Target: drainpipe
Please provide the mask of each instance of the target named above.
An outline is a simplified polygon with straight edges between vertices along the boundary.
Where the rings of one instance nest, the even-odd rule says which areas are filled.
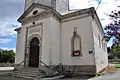
[[[61,38],[62,32],[62,24],[61,26],[62,22],[63,21],[60,21],[59,28],[59,64],[62,65],[62,47],[61,49],[62,42],[61,44],[62,38],[61,40],[62,36]]]

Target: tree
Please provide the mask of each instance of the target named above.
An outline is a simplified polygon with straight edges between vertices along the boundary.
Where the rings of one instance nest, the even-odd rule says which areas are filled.
[[[0,63],[5,63],[9,62],[10,63],[14,63],[15,59],[15,54],[13,50],[8,50],[10,51],[4,50],[2,51],[0,51]]]
[[[109,16],[112,21],[112,22],[105,27],[105,32],[106,30],[105,34],[108,42],[111,38],[115,39],[113,40],[114,42],[118,41],[116,42],[120,41],[120,11],[113,11],[107,16]]]
[[[118,43],[114,43],[112,46],[111,52],[110,53],[115,57],[120,58],[120,42],[116,42]]]

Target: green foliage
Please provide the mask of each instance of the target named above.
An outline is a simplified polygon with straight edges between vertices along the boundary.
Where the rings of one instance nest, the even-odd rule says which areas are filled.
[[[15,52],[14,54],[13,50],[8,50],[10,51],[4,50],[2,51],[0,51],[0,63],[5,63],[9,62],[10,63],[14,63],[15,59]]]
[[[115,57],[120,58],[120,42],[116,42],[118,43],[114,43],[111,50],[112,55],[117,56]]]
[[[119,68],[120,68],[120,64],[115,64],[114,67]]]

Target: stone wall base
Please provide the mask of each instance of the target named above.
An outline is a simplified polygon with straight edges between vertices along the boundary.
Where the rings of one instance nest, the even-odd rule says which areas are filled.
[[[68,75],[66,76],[79,77],[87,77],[85,76],[89,77],[90,75],[90,77],[95,75],[96,73],[96,66],[94,65],[57,65],[59,66],[52,65],[54,66],[49,66],[49,69],[49,70],[48,69],[48,68],[44,67],[46,66],[41,66],[41,69],[45,69],[43,70],[49,71],[52,73],[55,71],[57,71],[61,73]]]
[[[68,71],[73,72],[87,72],[90,73],[88,72],[96,73],[96,66],[94,65],[69,65],[71,66],[67,65],[63,65],[63,68]]]

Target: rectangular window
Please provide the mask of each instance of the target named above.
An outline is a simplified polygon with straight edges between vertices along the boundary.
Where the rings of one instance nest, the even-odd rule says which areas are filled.
[[[102,39],[102,49],[104,49],[104,41]]]
[[[101,42],[100,35],[98,35],[99,41],[99,46],[101,49]]]
[[[104,50],[106,53],[107,46],[106,41],[104,44]]]

